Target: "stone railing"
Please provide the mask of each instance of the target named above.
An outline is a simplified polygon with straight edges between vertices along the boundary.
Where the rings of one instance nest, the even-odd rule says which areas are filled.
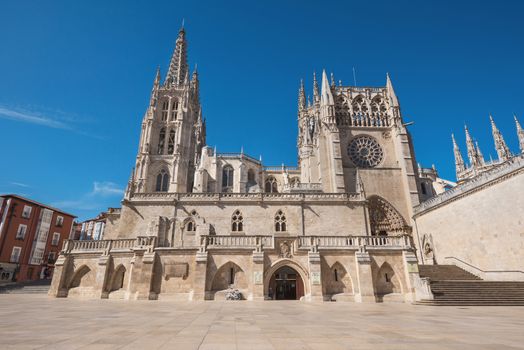
[[[483,188],[489,184],[507,176],[522,169],[524,169],[524,155],[520,155],[514,157],[508,161],[480,174],[475,177],[444,192],[423,202],[414,208],[415,216],[416,216],[428,210],[441,206],[447,202],[455,199],[467,194]]]
[[[272,201],[276,202],[281,201],[293,201],[297,202],[304,201],[336,201],[340,202],[355,201],[361,201],[365,199],[358,193],[185,193],[183,194],[176,194],[175,200],[186,202],[206,202],[211,201],[215,202],[258,201]]]
[[[300,183],[296,184],[288,184],[284,185],[284,187],[283,191],[289,193],[289,192],[293,193],[310,192],[322,192],[322,184],[320,183]]]
[[[200,237],[201,241],[200,243],[202,248],[205,250],[210,249],[227,249],[231,248],[233,249],[238,248],[253,249],[265,247],[272,248],[273,246],[273,240],[272,236],[266,235],[235,236],[230,236],[224,235],[220,236],[214,235],[206,235]]]
[[[291,171],[293,172],[301,170],[297,167],[287,166],[283,165],[285,166],[264,166],[263,169],[265,171],[283,172],[287,171]]]
[[[134,249],[153,249],[156,245],[156,237],[150,236],[138,236],[140,237],[129,239],[99,240],[65,240],[62,249],[62,253],[108,253],[112,251],[131,251]]]
[[[299,249],[349,249],[370,248],[384,248],[407,249],[411,247],[411,239],[409,235],[403,235],[399,236],[302,236],[298,237],[298,245]]]

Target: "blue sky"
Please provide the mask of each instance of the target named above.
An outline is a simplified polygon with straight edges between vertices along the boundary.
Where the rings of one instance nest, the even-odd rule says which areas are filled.
[[[453,131],[465,152],[463,126],[466,121],[486,157],[495,156],[488,117],[491,112],[512,150],[517,151],[518,145],[512,114],[516,113],[524,124],[524,25],[524,3],[517,1],[480,2],[476,1],[263,1],[256,2],[236,1],[3,1],[0,8],[0,193],[16,193],[57,206],[84,219],[95,215],[109,206],[118,206],[136,154],[141,120],[147,104],[156,66],[165,73],[181,21],[185,18],[191,65],[198,63],[203,111],[208,123],[208,143],[223,152],[236,152],[243,146],[246,153],[257,157],[261,154],[266,165],[296,164],[296,111],[299,80],[303,77],[310,95],[313,71],[333,71],[337,80],[352,84],[354,66],[358,85],[384,85],[386,72],[390,72],[406,121],[416,122],[410,127],[414,140],[417,160],[425,166],[436,165],[442,177],[454,179],[454,164],[450,135]]]

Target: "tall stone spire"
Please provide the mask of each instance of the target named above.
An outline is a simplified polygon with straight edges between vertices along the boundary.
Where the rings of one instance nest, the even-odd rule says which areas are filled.
[[[388,95],[390,99],[391,105],[394,107],[398,107],[399,105],[399,103],[396,95],[390,78],[389,73],[387,73],[386,82],[386,87]]]
[[[185,31],[183,27],[179,31],[176,44],[170,63],[169,68],[164,85],[168,87],[174,86],[178,87],[182,85],[188,73],[187,56],[187,44],[185,38]]]
[[[457,144],[453,134],[452,133],[452,138],[454,154],[456,171],[456,176],[458,180],[459,176],[459,173],[463,172],[465,169],[464,161],[460,150]]]
[[[475,141],[475,146],[477,154],[477,156],[479,160],[481,165],[485,165],[485,160],[483,155],[481,151],[479,146],[478,141]]]
[[[480,167],[482,166],[482,162],[480,156],[479,158],[478,150],[473,140],[470,135],[470,134],[466,125],[465,126],[466,141],[468,158],[471,166],[474,167]]]
[[[505,142],[503,137],[501,133],[496,126],[496,125],[491,114],[489,116],[492,128],[492,133],[495,145],[495,147],[498,157],[499,161],[503,162],[509,160],[511,157],[511,153]]]
[[[304,83],[302,79],[301,79],[298,97],[298,109],[299,111],[303,111],[306,107],[306,99],[305,94]]]
[[[514,118],[516,125],[518,138],[519,142],[520,150],[521,153],[524,153],[524,130],[518,120],[516,115],[514,113]]]
[[[318,104],[320,101],[319,87],[318,84],[316,77],[316,72],[314,72],[313,75],[313,102],[314,104]]]

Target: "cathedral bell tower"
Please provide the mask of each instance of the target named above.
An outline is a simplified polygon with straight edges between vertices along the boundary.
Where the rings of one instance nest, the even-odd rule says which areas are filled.
[[[205,142],[205,123],[202,117],[199,95],[199,82],[196,67],[190,79],[187,58],[187,45],[184,28],[180,28],[175,47],[165,79],[161,84],[161,74],[158,68],[154,81],[149,105],[143,119],[138,153],[136,159],[136,165],[128,183],[125,198],[130,200],[134,193],[169,192],[191,192],[195,169],[200,158],[201,150]]]

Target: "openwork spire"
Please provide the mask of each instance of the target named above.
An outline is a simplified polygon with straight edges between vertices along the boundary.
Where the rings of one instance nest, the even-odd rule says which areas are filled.
[[[492,128],[492,133],[495,145],[495,147],[498,157],[499,161],[506,161],[510,159],[511,157],[511,153],[508,147],[505,142],[503,137],[501,133],[496,126],[492,116],[491,115],[489,116]]]
[[[459,173],[463,172],[465,170],[465,166],[463,158],[460,150],[457,144],[453,134],[452,133],[452,138],[453,146],[455,161],[456,172],[457,180],[459,177]]]
[[[330,105],[330,106],[334,105],[334,100],[328,80],[325,70],[323,70],[322,77],[322,86],[321,101],[321,105]]]
[[[188,74],[187,55],[187,44],[185,38],[185,32],[184,28],[181,28],[177,37],[175,49],[172,56],[169,67],[164,86],[169,87],[173,86],[178,87],[183,85],[185,79]]]
[[[524,153],[524,130],[518,120],[516,115],[514,115],[514,119],[516,124],[518,138],[519,142],[520,150],[521,153]]]
[[[306,99],[305,94],[304,83],[302,79],[301,79],[298,97],[298,109],[299,111],[303,111],[306,107]]]

